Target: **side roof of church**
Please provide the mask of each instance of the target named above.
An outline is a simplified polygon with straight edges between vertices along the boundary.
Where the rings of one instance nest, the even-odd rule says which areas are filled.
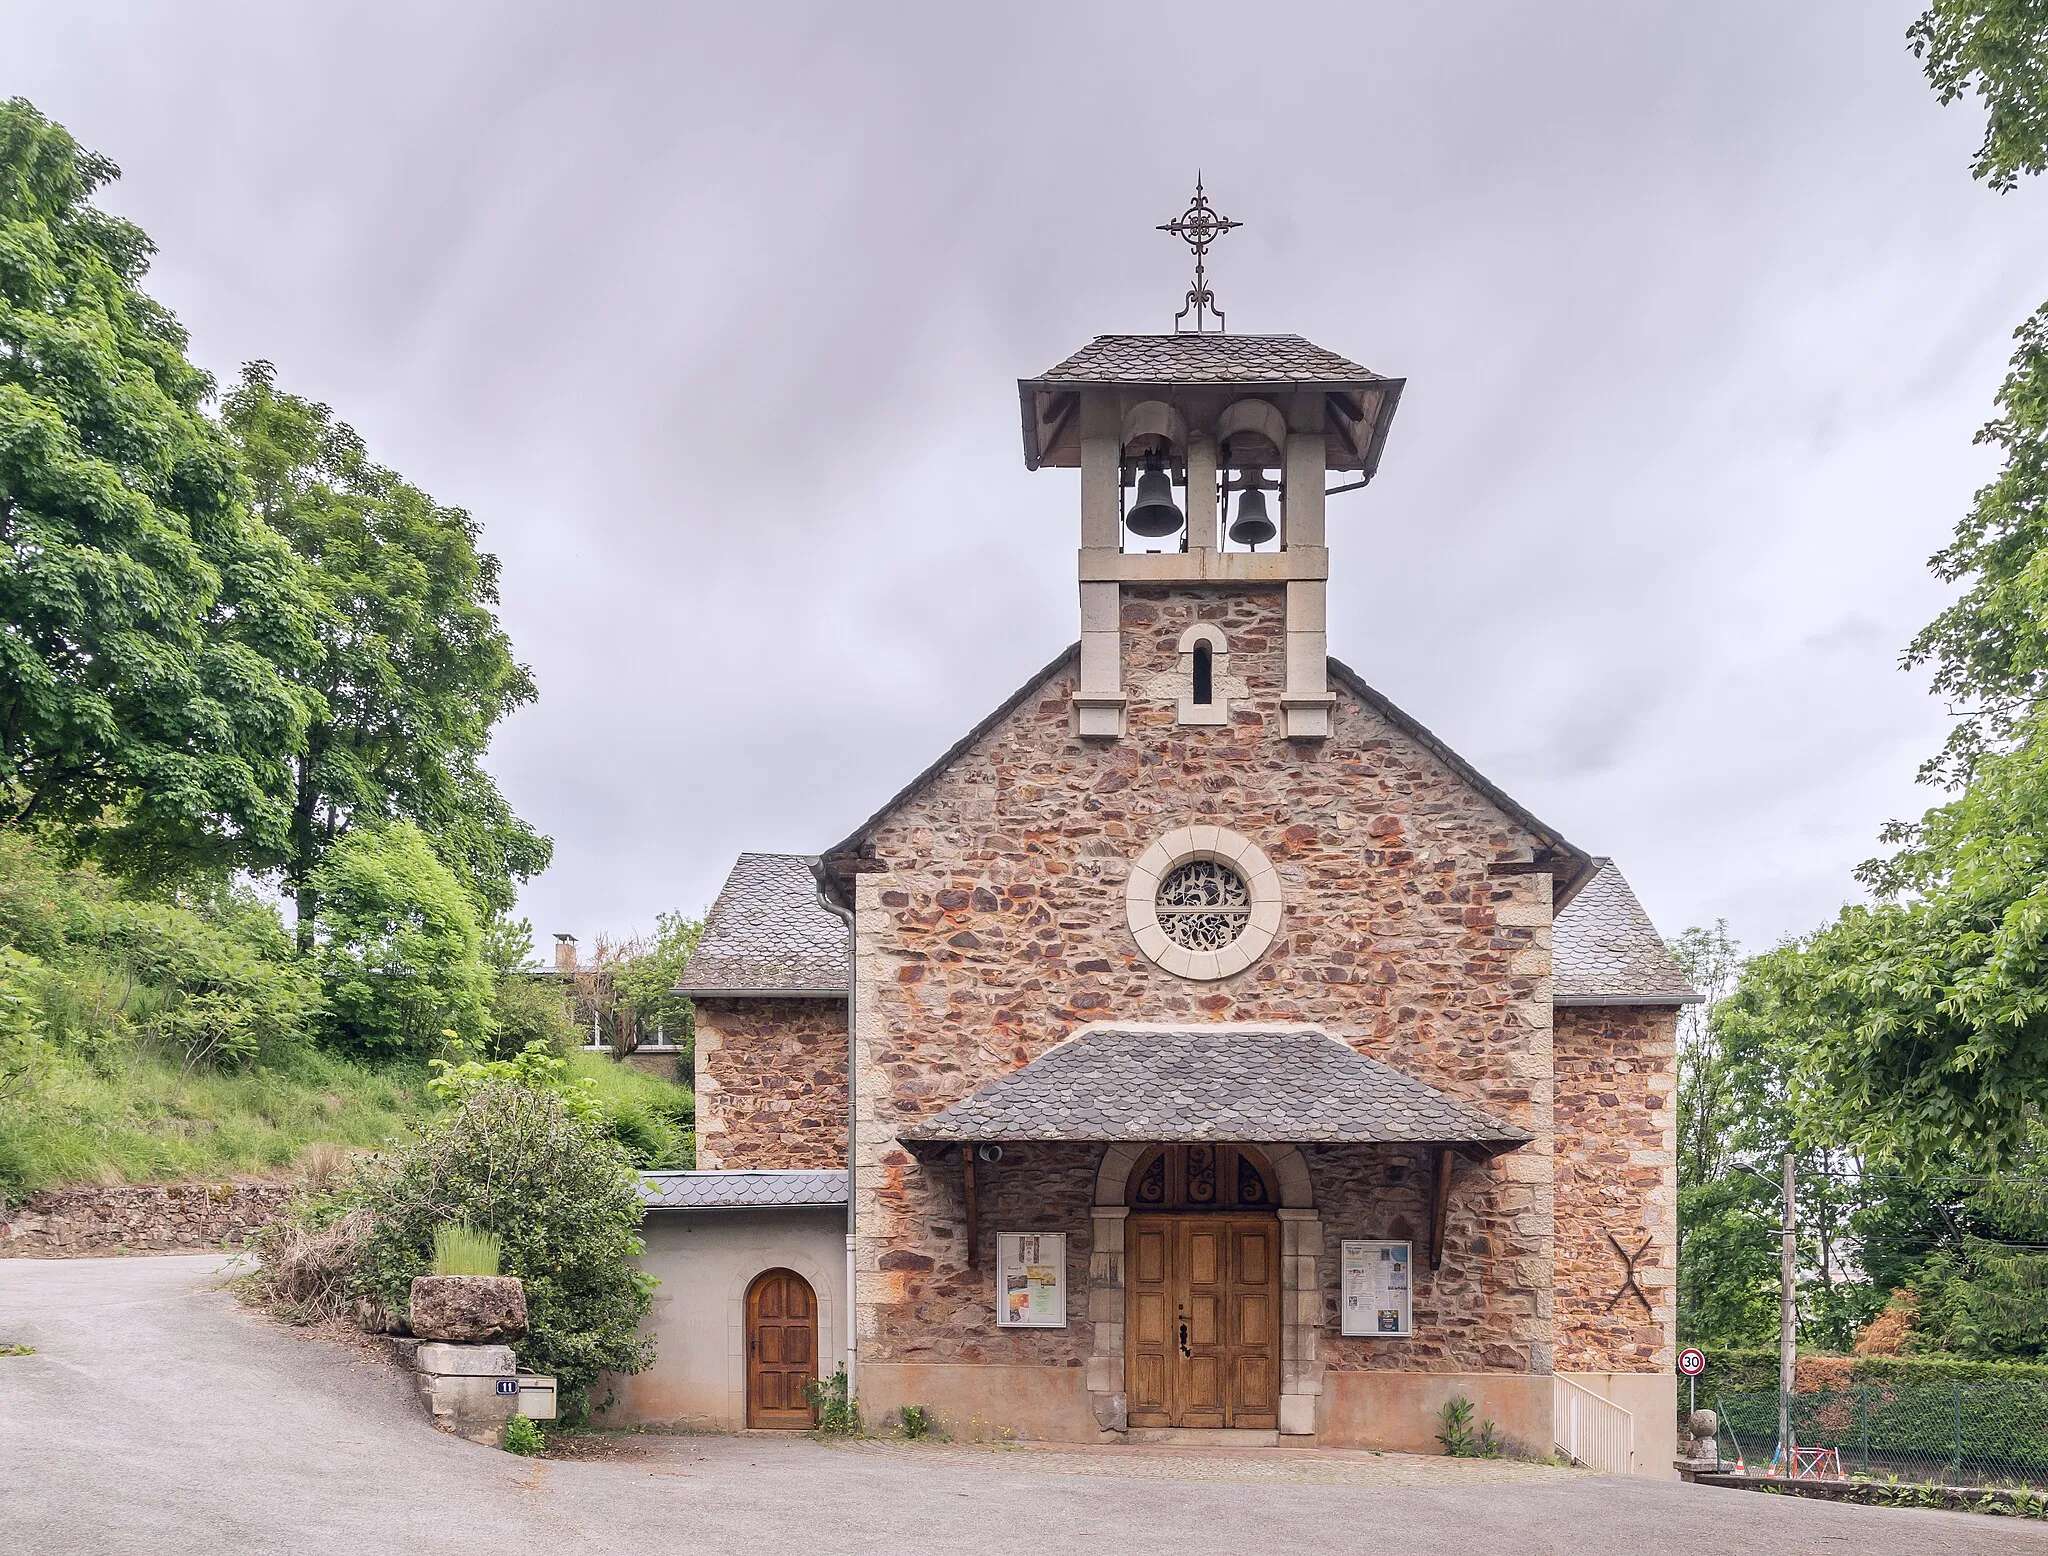
[[[850,864],[880,825],[964,755],[1077,657],[1078,644],[1066,649],[825,855],[746,853],[740,856],[707,917],[706,926],[676,989],[697,998],[844,997],[850,952],[847,926],[820,900],[821,864],[836,860]],[[1554,1003],[1561,1006],[1673,1005],[1699,1002],[1631,887],[1610,859],[1588,856],[1520,805],[1428,730],[1334,658],[1329,661],[1331,679],[1424,749],[1531,835],[1558,865],[1558,902],[1552,950]]]

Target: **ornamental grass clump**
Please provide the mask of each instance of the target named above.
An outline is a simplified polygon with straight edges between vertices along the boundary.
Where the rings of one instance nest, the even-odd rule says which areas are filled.
[[[438,1226],[434,1231],[431,1273],[437,1276],[496,1277],[501,1273],[503,1242],[495,1232],[476,1229],[465,1224],[455,1223]]]

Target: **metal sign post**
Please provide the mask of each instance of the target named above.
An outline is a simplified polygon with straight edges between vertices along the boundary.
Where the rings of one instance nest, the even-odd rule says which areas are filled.
[[[1697,1378],[1703,1373],[1706,1362],[1705,1354],[1697,1348],[1688,1347],[1678,1356],[1678,1369],[1688,1380],[1688,1407],[1689,1413],[1697,1408],[1696,1393]]]

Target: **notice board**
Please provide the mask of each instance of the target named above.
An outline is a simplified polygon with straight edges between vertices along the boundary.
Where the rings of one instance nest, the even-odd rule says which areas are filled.
[[[1054,1232],[1000,1232],[997,1238],[997,1320],[1000,1327],[1064,1328],[1067,1324],[1066,1234]]]
[[[1341,1333],[1347,1336],[1412,1337],[1412,1244],[1404,1240],[1346,1240],[1341,1243]]]

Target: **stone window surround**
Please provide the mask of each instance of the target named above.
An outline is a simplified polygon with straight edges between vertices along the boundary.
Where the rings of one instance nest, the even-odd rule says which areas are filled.
[[[1195,981],[1214,981],[1242,973],[1263,955],[1277,935],[1281,921],[1281,890],[1279,876],[1262,849],[1239,833],[1220,827],[1206,825],[1176,828],[1153,841],[1133,867],[1126,886],[1127,922],[1140,952],[1166,972]],[[1158,922],[1156,897],[1161,881],[1176,867],[1199,860],[1210,860],[1233,868],[1243,878],[1250,893],[1251,910],[1243,930],[1232,944],[1215,951],[1195,951],[1170,941]]]
[[[1213,623],[1197,622],[1187,628],[1178,641],[1178,672],[1177,723],[1186,726],[1224,726],[1230,723],[1231,694],[1244,695],[1243,689],[1225,684],[1229,668],[1228,639]],[[1211,649],[1211,700],[1204,704],[1195,703],[1193,695],[1195,646],[1205,641]]]
[[[1281,1234],[1278,1432],[1291,1436],[1314,1435],[1323,1371],[1317,1344],[1325,1313],[1318,1266],[1323,1237],[1304,1156],[1294,1144],[1254,1142],[1266,1157],[1279,1185],[1281,1204],[1277,1211]],[[1109,1144],[1098,1169],[1094,1196],[1087,1313],[1093,1329],[1086,1381],[1098,1427],[1111,1432],[1128,1431],[1125,1344],[1126,1294],[1124,1281],[1126,1194],[1129,1176],[1139,1159],[1159,1142]]]

